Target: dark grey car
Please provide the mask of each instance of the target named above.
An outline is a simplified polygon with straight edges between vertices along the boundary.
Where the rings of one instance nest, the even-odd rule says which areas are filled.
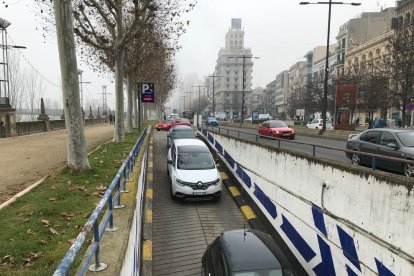
[[[168,149],[172,144],[175,139],[192,139],[192,138],[196,139],[196,136],[193,130],[190,126],[184,125],[175,125],[177,126],[172,126],[169,130],[168,134],[167,135],[167,145]]]
[[[379,128],[365,131],[349,139],[346,146],[348,150],[356,151],[353,153],[346,153],[347,157],[351,159],[352,163],[357,165],[364,164],[372,164],[372,157],[361,155],[357,152],[364,152],[382,155],[397,158],[412,160],[414,161],[414,130],[402,129],[393,129]],[[406,163],[383,158],[376,158],[376,166],[388,170],[402,172],[409,177],[414,177],[414,165]]]
[[[294,276],[295,274],[287,258],[275,242],[266,234],[257,230],[249,230],[239,229],[237,230],[232,230],[222,233],[206,250],[202,258],[202,275],[207,276],[242,276],[246,275],[263,276]]]

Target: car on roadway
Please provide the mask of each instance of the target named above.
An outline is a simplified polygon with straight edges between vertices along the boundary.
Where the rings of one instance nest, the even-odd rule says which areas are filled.
[[[376,128],[378,129],[373,129],[367,130],[359,134],[350,136],[345,147],[353,152],[347,152],[346,155],[354,165],[359,165],[363,164],[372,165],[373,158],[368,156],[361,155],[360,153],[362,152],[382,155],[390,157],[406,159],[414,161],[414,130],[402,129]],[[403,173],[408,177],[414,177],[414,164],[405,163],[400,161],[393,160],[382,158],[376,158],[376,167]]]
[[[218,126],[218,122],[216,118],[214,117],[208,117],[206,121],[206,125],[209,126]]]
[[[287,258],[276,243],[266,234],[257,230],[239,229],[224,232],[212,242],[205,252],[202,258],[202,275],[206,276],[210,275],[231,276],[294,276],[295,274]]]
[[[259,135],[266,136],[268,136],[278,138],[282,138],[295,139],[295,133],[294,129],[291,128],[282,121],[276,120],[268,120],[259,125],[258,130]]]
[[[170,177],[171,183],[171,198],[192,199],[219,199],[222,193],[222,182],[220,174],[216,166],[215,160],[206,144],[202,141],[197,139],[178,139],[173,143],[168,152],[167,159],[167,171]]]
[[[323,123],[323,119],[314,119],[306,125],[307,128],[312,129],[322,129]],[[328,120],[326,124],[326,129],[331,130],[333,130],[333,126],[332,122]]]
[[[188,119],[184,118],[177,118],[175,119],[171,119],[166,122],[161,123],[157,124],[156,125],[155,127],[157,131],[164,130],[169,130],[172,126],[179,125],[186,125],[191,126],[191,124]]]
[[[176,139],[197,139],[196,135],[193,130],[192,127],[185,125],[175,125],[171,127],[170,127],[169,131],[167,135],[167,146],[168,148],[173,144]]]

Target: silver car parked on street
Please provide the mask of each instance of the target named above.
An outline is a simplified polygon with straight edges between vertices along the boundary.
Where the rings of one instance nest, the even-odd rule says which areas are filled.
[[[390,157],[405,159],[414,161],[414,130],[400,129],[377,128],[365,131],[357,135],[350,137],[346,145],[346,149],[354,151],[351,153],[347,152],[346,154],[353,164],[359,165],[362,164],[372,164],[373,158],[369,156],[359,154],[362,152],[382,155]],[[376,158],[376,167],[380,168],[404,173],[408,177],[414,177],[414,164],[383,158]]]

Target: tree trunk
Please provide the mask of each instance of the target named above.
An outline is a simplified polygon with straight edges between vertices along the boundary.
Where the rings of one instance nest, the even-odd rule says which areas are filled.
[[[67,133],[67,142],[68,164],[69,168],[73,170],[84,170],[90,168],[88,158],[80,103],[79,85],[77,65],[75,45],[72,18],[72,1],[68,0],[54,0],[54,6],[55,16],[57,36],[62,82],[62,92],[64,103],[65,120]]]
[[[114,142],[125,142],[124,119],[124,103],[123,86],[124,64],[125,53],[125,49],[121,48],[116,48],[115,51],[116,56],[115,67],[115,84],[116,106],[115,126],[114,137]]]
[[[132,117],[133,113],[133,97],[133,78],[130,73],[127,77],[127,133],[132,133],[133,131],[133,121]]]

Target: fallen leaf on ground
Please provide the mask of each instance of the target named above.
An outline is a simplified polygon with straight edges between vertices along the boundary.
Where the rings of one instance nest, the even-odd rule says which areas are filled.
[[[68,240],[69,243],[72,244],[75,242],[75,239],[72,239]]]
[[[51,201],[55,201],[58,200],[54,197],[52,197],[47,200]]]
[[[47,245],[48,243],[48,241],[46,240],[40,240],[40,243],[44,245]]]
[[[84,192],[87,192],[87,189],[83,186],[79,186],[81,187],[77,187],[78,189]]]
[[[74,213],[71,213],[65,212],[61,214],[63,215],[62,216],[66,219],[70,219],[70,218],[74,217]]]
[[[96,190],[101,191],[106,191],[107,187],[102,185],[102,183],[100,186],[96,187]]]
[[[45,226],[49,226],[50,225],[50,221],[46,220],[42,220],[42,222]]]
[[[83,218],[89,218],[92,213],[93,212],[88,212],[90,213],[85,213],[83,216]]]
[[[51,227],[50,226],[49,231],[54,235],[60,234],[56,231],[56,230]]]
[[[34,235],[35,233],[30,229],[28,229],[27,232],[27,234]]]

